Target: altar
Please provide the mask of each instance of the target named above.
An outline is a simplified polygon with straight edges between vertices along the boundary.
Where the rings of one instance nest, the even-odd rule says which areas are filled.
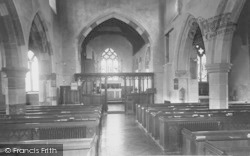
[[[115,80],[117,81],[112,80],[111,83],[108,79],[107,86],[107,101],[122,101],[122,85],[123,85],[120,80]],[[105,84],[102,84],[101,94],[104,95],[105,95]]]
[[[122,89],[107,89],[107,100],[110,101],[122,101],[121,93]]]

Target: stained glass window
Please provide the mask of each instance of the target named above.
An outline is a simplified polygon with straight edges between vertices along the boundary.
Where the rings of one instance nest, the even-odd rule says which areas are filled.
[[[198,73],[197,71],[198,75],[198,81],[201,82],[205,82],[209,81],[207,79],[207,71],[205,67],[206,63],[206,59],[205,50],[201,47],[198,45],[195,46],[195,47],[197,51],[197,57]]]
[[[31,91],[38,91],[39,89],[39,77],[38,64],[38,60],[34,53],[32,51],[28,51],[27,55],[28,59],[28,68],[29,70],[26,75],[26,91],[30,92]]]
[[[115,53],[113,49],[109,48],[108,48],[102,53],[101,68],[101,72],[104,73],[117,73],[118,71],[118,57],[116,53]]]

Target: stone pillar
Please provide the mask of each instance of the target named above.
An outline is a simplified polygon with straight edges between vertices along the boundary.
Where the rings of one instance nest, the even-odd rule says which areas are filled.
[[[25,68],[3,68],[3,72],[5,73],[6,85],[6,90],[5,88],[6,94],[6,114],[24,114],[26,109],[25,110],[26,100],[25,81],[26,74],[28,70]]]
[[[227,109],[228,107],[228,73],[231,67],[231,64],[227,63],[216,63],[214,64],[210,64],[206,65],[206,68],[209,75],[209,108],[212,109]]]
[[[57,105],[57,93],[56,78],[56,73],[52,73],[51,76],[51,81],[50,79],[51,83],[50,81],[51,85],[49,86],[51,86],[50,90],[51,94],[50,93],[51,97],[52,105]]]
[[[48,79],[49,75],[43,74],[44,75],[39,75],[39,105],[50,105],[50,103],[48,101],[49,94]]]

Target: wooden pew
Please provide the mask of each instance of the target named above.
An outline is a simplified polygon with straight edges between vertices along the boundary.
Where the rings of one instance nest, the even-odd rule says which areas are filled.
[[[158,110],[156,109],[163,110],[168,114],[165,116],[170,116],[169,114],[173,113],[173,110],[177,113],[182,109],[186,110],[181,112],[180,113],[179,118],[183,116],[184,116],[186,121],[184,122],[189,122],[190,117],[192,121],[193,116],[191,115],[187,115],[187,112],[192,113],[192,111],[197,115],[197,111],[192,110],[192,109],[193,108],[198,109],[194,107],[197,106],[199,107],[199,104],[180,104],[168,106],[167,106],[163,104],[159,105],[155,105],[147,107],[142,105],[137,105],[137,111],[138,115],[136,117],[139,123],[142,123],[142,126],[152,125],[152,123],[148,120],[149,123],[145,122],[147,117],[145,116],[143,112],[148,112],[146,111],[147,109],[149,113],[157,112]],[[231,123],[229,122],[224,122],[228,116],[234,115],[234,119],[237,114],[239,114],[249,112],[249,105],[245,104],[239,105],[234,105],[230,106],[230,109],[222,110],[208,110],[208,112],[203,112],[203,114],[201,117],[205,118],[206,114],[212,115],[210,114],[214,112],[212,111],[220,111],[217,117],[212,120],[213,124],[219,122],[213,122],[219,119],[220,123],[222,123],[228,127],[232,125],[235,127],[235,121],[231,119],[230,118]],[[173,147],[177,149],[166,148],[164,144],[164,140],[160,140],[159,144],[160,144],[163,149],[171,151],[178,151],[179,149],[175,147]],[[201,125],[201,128],[205,130],[210,130],[206,126],[202,128],[202,124],[198,121],[195,123]],[[208,109],[208,105],[204,105],[200,106],[205,110]],[[180,131],[178,132],[177,130],[177,136],[173,135],[173,137],[180,137]],[[177,145],[181,143],[181,141],[177,141]],[[188,107],[190,106],[191,110],[184,107]],[[241,125],[247,124],[245,123],[241,123]],[[207,118],[211,118],[208,115]],[[198,113],[201,115],[202,112]],[[160,138],[163,139],[162,135]],[[177,109],[176,110],[172,109],[173,108]],[[247,110],[242,110],[242,109],[246,109]],[[151,130],[147,128],[149,131]],[[217,127],[220,128],[220,127],[221,126]],[[216,127],[215,130],[217,129]]]
[[[93,119],[101,119],[101,113],[98,108],[90,107],[92,108],[79,108],[75,110],[64,110],[66,109],[59,111],[61,110],[48,110],[40,112],[35,112],[18,115],[2,115],[2,118],[0,118],[0,123],[2,124],[6,124],[29,123],[34,123],[39,122],[44,123],[49,122],[68,121],[78,121]]]
[[[229,156],[226,152],[222,150],[217,147],[216,147],[213,145],[207,142],[204,144],[204,155],[214,156],[212,155],[217,156]]]
[[[24,138],[31,138],[28,140],[34,140],[55,139],[62,139],[62,137],[65,139],[72,138],[76,138],[80,137],[89,138],[93,136],[99,132],[98,129],[99,120],[93,119],[88,119],[90,120],[74,121],[58,121],[54,122],[52,121],[47,123],[39,122],[39,120],[38,119],[36,123],[34,122],[18,124],[13,123],[11,124],[0,124],[0,140],[4,141],[21,141],[26,139]]]
[[[225,125],[231,125],[236,124],[242,126],[240,127],[245,127],[242,125],[246,125],[250,122],[248,121],[241,121],[243,120],[250,117],[250,116],[249,112],[244,112],[235,116],[226,116],[226,112],[223,117],[219,115],[218,117],[214,116],[210,117],[206,116],[207,117],[200,117],[192,118],[188,117],[178,118],[160,117],[160,129],[159,127],[160,135],[160,144],[162,148],[163,149],[170,152],[179,152],[181,148],[182,144],[181,137],[181,131],[184,127],[185,128],[192,130],[200,131],[211,130],[219,130],[224,129]]]
[[[226,153],[230,155],[238,155],[242,156],[243,155],[248,156],[250,153],[250,130],[232,130],[210,131],[192,131],[185,129],[182,130],[183,137],[183,141],[182,154],[187,155],[202,155],[209,154],[203,149],[207,148],[207,151],[211,150],[216,152],[218,151],[223,151],[220,153],[224,154]],[[216,150],[212,148],[211,143],[214,147],[219,147],[219,150]],[[205,144],[208,140],[210,144],[205,146]]]
[[[221,143],[218,143],[220,144],[214,142],[210,143],[211,142],[206,142],[204,146],[204,155],[210,155],[210,156],[215,154],[216,153],[221,154],[221,153],[228,156],[249,156],[250,154],[250,147],[248,143],[248,145],[240,143],[237,141],[230,141],[232,142],[227,142],[227,145],[221,145]]]
[[[87,155],[87,154],[95,156],[98,149],[99,132],[98,134],[98,121],[94,120],[87,120],[89,121],[73,122],[68,122],[46,123],[35,123],[17,124],[5,125],[5,127],[0,129],[0,140],[1,140],[0,144],[6,144],[6,142],[10,143],[11,142],[15,142],[15,144],[31,143],[34,144],[50,144],[54,143],[63,144],[64,148],[62,153],[68,155],[72,154],[78,156]]]
[[[137,105],[137,113],[136,118],[138,123],[139,123],[148,130],[149,128],[147,123],[149,122],[149,118],[148,114],[152,112],[153,111],[166,110],[166,111],[171,110],[184,110],[197,109],[201,108],[202,109],[208,109],[208,106],[199,104],[197,103],[185,103],[185,106],[184,103],[177,103],[175,104],[167,104],[169,105],[163,104],[155,104],[146,106],[144,105]]]
[[[196,109],[194,107],[206,108],[209,109],[209,105],[208,104],[194,103],[165,103],[163,104],[150,104],[152,105],[144,104],[136,104],[136,120],[140,123],[142,123],[143,117],[145,113],[145,111],[149,108],[157,108],[161,109],[163,107],[175,109],[186,108],[192,108]],[[244,108],[250,108],[250,104],[248,103],[236,103],[238,104],[231,103],[229,106],[230,110],[232,108],[236,108],[240,109],[244,107]]]
[[[65,140],[69,140],[72,144],[75,142],[77,146],[82,149],[77,151],[71,144],[64,144],[67,150],[62,152],[68,155],[75,155],[77,154],[82,155],[86,154],[86,150],[94,152],[94,155],[96,155],[98,149],[98,145],[100,133],[101,123],[101,106],[96,107],[78,106],[74,107],[62,106],[57,107],[53,106],[46,107],[41,107],[29,108],[27,114],[19,115],[2,115],[6,117],[1,119],[0,120],[0,137],[1,143],[4,142],[4,143],[13,141],[19,143],[34,142],[34,144],[44,142],[52,142],[56,141],[63,144]],[[75,154],[71,153],[75,151]]]
[[[94,109],[94,108],[99,110],[101,113],[102,109],[102,106],[98,105],[59,105],[55,106],[26,106],[26,113],[35,112],[39,112],[55,110],[62,110],[60,111],[67,110],[77,110],[81,109],[79,110],[86,109],[92,109],[90,108]],[[0,114],[6,114],[6,110],[5,109],[1,109],[0,112]]]
[[[171,113],[178,112],[182,113],[189,112],[200,111],[205,111],[209,110],[209,108],[205,106],[201,105],[201,106],[196,105],[198,106],[186,105],[188,106],[176,107],[167,107],[169,106],[162,107],[164,106],[158,107],[148,107],[144,113],[142,113],[142,119],[141,123],[143,127],[145,127],[148,132],[151,133],[152,131],[151,127],[150,127],[154,121],[152,121],[153,119],[151,114],[154,112],[160,112],[158,111],[164,112],[164,114],[168,112]]]
[[[144,105],[140,106],[140,109],[138,109],[138,122],[142,124],[144,126],[145,126],[146,118],[146,116],[147,110],[151,109],[151,110],[153,109],[158,110],[165,109],[172,110],[189,109],[196,109],[201,108],[208,109],[208,106],[204,105],[201,105],[197,103],[185,103],[185,106],[183,103],[179,103],[177,104],[173,104],[169,105],[163,104],[157,104],[145,106]]]
[[[138,118],[138,122],[144,127],[145,127],[148,132],[151,133],[152,131],[151,127],[148,126],[154,125],[154,122],[152,118],[154,118],[150,114],[154,112],[158,112],[159,110],[167,112],[168,111],[178,111],[182,110],[186,112],[195,110],[197,111],[208,110],[209,108],[205,105],[200,105],[196,104],[192,105],[193,104],[188,104],[188,105],[180,107],[174,107],[170,106],[162,105],[157,106],[157,105],[153,107],[148,107],[145,109],[142,105],[142,109],[144,109],[144,111],[142,111],[141,115],[137,115],[142,117]],[[240,110],[243,108],[241,107],[233,107],[234,110]],[[249,110],[250,108],[250,107],[244,107],[244,108]],[[179,104],[176,106],[181,105],[183,104]],[[159,115],[161,114],[156,114]],[[228,111],[227,109],[226,111]],[[150,125],[149,123],[150,121]],[[156,124],[158,124],[157,122]]]
[[[6,119],[0,119],[0,124],[10,124],[33,123],[37,123],[35,122],[43,123],[52,122],[69,121],[79,121],[96,119],[100,119],[101,117],[101,115],[97,113],[93,113],[89,112],[88,114],[86,113],[82,114],[76,114],[58,115],[53,115],[47,116],[42,115],[30,116],[25,116],[21,115],[17,117],[17,116]]]
[[[76,112],[72,111],[70,112],[62,112],[58,113],[52,112],[43,113],[45,112],[37,113],[28,114],[18,115],[1,115],[0,118],[0,122],[7,121],[19,122],[21,120],[31,121],[33,120],[36,122],[37,119],[42,119],[46,120],[53,119],[64,119],[73,120],[87,118],[99,118],[101,117],[101,113],[94,111],[78,111]]]
[[[149,127],[149,131],[154,139],[157,140],[159,139],[160,134],[159,130],[160,124],[159,117],[168,116],[170,116],[172,118],[181,118],[186,117],[184,118],[203,117],[208,117],[212,116],[206,112],[201,112],[197,113],[197,111],[189,110],[191,111],[180,111],[168,112],[164,111],[163,113],[162,111],[156,112],[152,112],[150,115],[149,121],[148,125],[150,125]],[[224,114],[223,116],[225,116]]]
[[[184,108],[174,108],[176,109],[161,107],[163,108],[148,108],[145,113],[143,117],[145,119],[142,122],[142,124],[146,129],[149,133],[152,133],[153,128],[152,124],[153,126],[156,122],[156,126],[158,121],[158,120],[156,116],[159,116],[167,114],[177,115],[189,112],[192,113],[196,112],[197,111],[206,111],[209,109],[207,108],[200,107]],[[157,115],[155,114],[156,112],[157,114]],[[154,114],[155,116],[152,115]]]
[[[101,113],[102,112],[101,107],[83,107],[69,108],[71,109],[63,107],[62,108],[58,107],[55,109],[54,105],[51,109],[47,108],[45,109],[41,108],[32,110],[27,110],[25,114],[26,115],[41,114],[39,115],[45,114],[49,114],[47,115],[52,114],[69,113],[72,111],[77,112],[85,111],[86,112],[90,111],[98,113]],[[0,119],[1,117],[2,116],[6,116],[5,112],[4,114],[0,114]],[[16,115],[11,115],[14,116]]]
[[[96,156],[97,154],[96,152],[98,147],[96,146],[97,144],[97,137],[92,137],[94,138],[87,138],[67,139],[60,139],[40,140],[28,140],[24,141],[6,142],[0,142],[3,146],[0,145],[0,155],[6,154],[3,149],[13,147],[13,145],[18,144],[20,149],[34,149],[38,150],[37,153],[44,153],[48,152],[48,155],[54,156],[52,155],[75,156]],[[52,152],[52,150],[49,152],[45,150],[50,148],[54,150]],[[62,147],[58,146],[52,146],[56,144],[57,145],[62,145]],[[37,155],[35,152],[33,155]]]
[[[146,105],[140,104],[136,104],[136,119],[140,124],[142,120],[142,112],[143,112],[145,108],[152,106],[153,107],[157,107],[155,106],[159,107],[162,106],[163,107],[168,105],[162,104],[158,104],[148,105],[144,104]]]
[[[190,119],[192,117],[197,117],[201,116],[202,117],[206,116],[209,117],[216,116],[220,116],[220,114],[224,116],[228,116],[237,115],[237,113],[246,112],[244,111],[250,112],[250,110],[241,110],[237,109],[233,110],[234,109],[228,110],[220,110],[222,109],[216,110],[207,110],[197,109],[195,110],[173,110],[175,111],[167,110],[169,111],[164,110],[156,112],[151,112],[149,115],[148,126],[148,132],[152,133],[152,135],[156,141],[159,137],[159,117],[173,115],[177,117],[181,117],[185,116],[188,117],[189,115]]]

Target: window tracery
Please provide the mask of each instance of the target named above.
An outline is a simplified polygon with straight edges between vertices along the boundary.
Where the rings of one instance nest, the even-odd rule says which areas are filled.
[[[104,73],[117,73],[118,71],[119,62],[118,61],[118,57],[117,55],[112,48],[108,48],[102,53],[101,68],[101,72]]]

